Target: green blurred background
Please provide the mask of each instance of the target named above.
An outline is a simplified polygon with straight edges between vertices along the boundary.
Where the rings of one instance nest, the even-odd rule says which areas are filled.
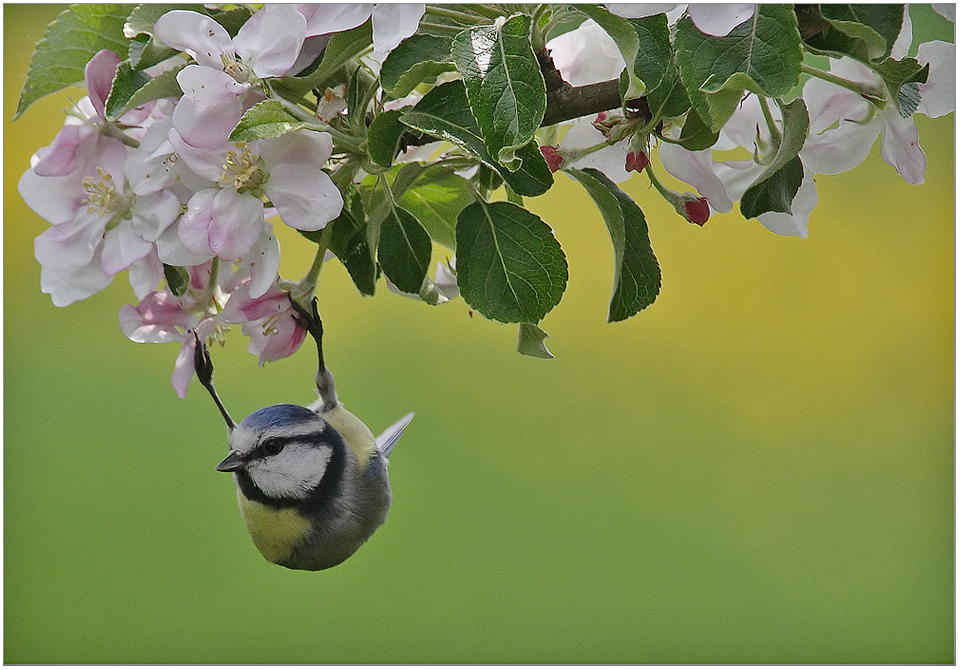
[[[818,180],[820,200],[805,240],[779,237],[735,213],[714,216],[703,229],[685,223],[638,177],[626,186],[645,210],[665,280],[657,303],[625,324],[604,323],[612,278],[612,249],[603,223],[585,192],[567,179],[530,206],[554,227],[567,255],[571,278],[563,301],[542,323],[557,359],[547,363],[515,353],[516,329],[471,316],[462,300],[434,309],[387,292],[364,300],[336,262],[323,271],[320,294],[331,364],[344,402],[377,432],[406,411],[418,413],[390,463],[395,500],[388,522],[349,562],[323,573],[297,573],[265,563],[244,532],[230,478],[213,470],[227,449],[222,421],[199,384],[181,401],[169,384],[178,345],[134,345],[118,330],[117,311],[134,298],[124,275],[92,299],[58,310],[42,292],[31,240],[47,227],[17,196],[16,183],[34,151],[52,141],[73,91],[44,100],[10,124],[33,46],[61,6],[4,6],[4,660],[9,663],[366,663],[370,662],[655,663],[953,663],[954,655],[954,117],[917,121],[928,160],[926,184],[910,187],[874,152],[861,170]],[[259,369],[237,328],[215,357],[220,392],[236,417],[275,402],[311,402],[315,357],[308,351]],[[283,235],[284,274],[298,277],[308,268],[310,249],[294,234]],[[916,39],[952,38],[952,25],[917,5]]]

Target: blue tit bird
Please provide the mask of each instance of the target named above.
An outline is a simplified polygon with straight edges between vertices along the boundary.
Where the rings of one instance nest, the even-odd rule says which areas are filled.
[[[415,414],[407,414],[375,438],[367,426],[338,401],[332,374],[325,366],[322,343],[323,329],[314,297],[310,314],[290,295],[298,324],[305,328],[316,341],[319,361],[316,382],[319,399],[308,407],[291,404],[272,405],[253,412],[237,425],[231,418],[213,386],[213,367],[207,347],[198,340],[194,363],[199,380],[209,392],[228,425],[229,454],[215,467],[218,471],[232,473],[236,484],[240,511],[253,542],[267,560],[288,568],[315,571],[334,567],[350,557],[384,523],[392,500],[386,460]]]

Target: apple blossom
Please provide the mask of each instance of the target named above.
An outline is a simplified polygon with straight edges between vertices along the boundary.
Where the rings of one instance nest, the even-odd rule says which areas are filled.
[[[381,54],[389,53],[404,39],[415,33],[427,6],[421,3],[408,3],[402,4],[384,3],[368,4],[327,3],[298,5],[307,20],[307,36],[345,31],[362,24],[370,17],[372,21],[373,41],[374,51]]]
[[[286,294],[313,295],[323,262],[339,258],[362,293],[371,294],[389,257],[388,290],[435,305],[462,296],[481,314],[534,325],[558,302],[567,278],[567,264],[551,228],[521,204],[553,186],[552,173],[564,170],[588,190],[609,225],[619,272],[645,283],[633,296],[617,291],[610,320],[629,318],[660,293],[660,271],[645,234],[621,240],[622,224],[641,221],[640,202],[616,186],[641,171],[685,220],[702,226],[714,212],[726,212],[771,174],[770,165],[790,163],[791,203],[747,197],[746,209],[775,234],[805,237],[818,196],[814,175],[844,172],[863,162],[879,136],[881,157],[910,183],[922,183],[926,165],[912,113],[938,117],[954,111],[955,49],[948,41],[920,44],[915,61],[906,58],[914,39],[908,6],[895,37],[869,17],[844,19],[844,38],[823,48],[809,35],[836,21],[817,8],[739,4],[465,6],[364,4],[270,5],[137,11],[122,28],[130,48],[116,52],[87,45],[86,39],[116,47],[116,35],[99,32],[96,9],[86,32],[37,45],[49,62],[84,55],[87,95],[75,105],[51,144],[38,150],[17,185],[25,202],[51,225],[33,242],[43,289],[60,306],[94,295],[125,269],[138,302],[120,310],[121,329],[132,341],[181,343],[171,382],[181,397],[188,391],[197,343],[220,341],[230,325],[240,325],[261,365],[292,354],[305,341]],[[273,230],[278,220],[316,245],[313,265],[297,283],[280,276],[280,244]],[[741,62],[737,51],[677,47],[685,30],[690,43],[722,48],[732,30],[755,18],[755,33],[735,32],[736,40],[763,43],[764,54],[784,66],[777,74]],[[530,151],[517,171],[508,170],[490,149],[490,127]],[[442,261],[428,277],[435,242],[457,251],[462,273]],[[645,84],[648,103],[620,100],[627,75]],[[481,206],[492,234],[457,240],[462,228],[474,223]],[[689,188],[667,189],[656,178],[659,164]],[[509,207],[484,205],[505,181]],[[698,81],[698,72],[736,73],[728,82]],[[496,59],[496,67],[472,68],[477,59]],[[506,241],[527,246],[505,253],[498,243]],[[24,95],[37,97],[32,71]],[[394,283],[421,289],[415,294],[398,292]],[[385,224],[388,209],[407,213]],[[888,24],[901,9],[880,11]],[[898,85],[900,72],[917,80]],[[489,271],[472,272],[494,258]]]
[[[188,10],[173,10],[160,17],[153,28],[158,39],[169,46],[188,53],[202,66],[225,72],[242,85],[256,78],[275,77],[285,74],[295,63],[306,34],[306,20],[292,4],[267,4],[262,11],[255,13],[240,29],[235,38],[231,38],[224,27],[208,16]]]

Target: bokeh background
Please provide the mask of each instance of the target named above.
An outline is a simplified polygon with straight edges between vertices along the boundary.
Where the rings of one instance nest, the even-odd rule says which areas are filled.
[[[388,522],[350,561],[321,574],[289,571],[264,562],[244,532],[230,478],[213,470],[226,451],[224,424],[199,384],[181,401],[168,381],[179,346],[133,344],[118,330],[117,311],[134,297],[124,276],[92,299],[58,310],[41,291],[31,241],[47,226],[20,201],[15,186],[32,153],[52,140],[75,90],[44,100],[10,123],[33,45],[61,5],[4,5],[4,660],[9,663],[366,663],[370,662],[575,663],[952,663],[954,659],[954,116],[918,122],[928,163],[926,183],[910,187],[874,152],[860,170],[818,180],[820,200],[805,240],[779,237],[735,213],[715,216],[702,229],[685,223],[637,176],[626,186],[644,208],[665,279],[658,302],[625,324],[604,323],[612,278],[612,249],[602,220],[584,192],[569,179],[530,206],[554,227],[568,257],[571,278],[563,301],[543,322],[555,361],[534,360],[515,353],[516,329],[473,316],[461,300],[436,309],[387,292],[363,299],[336,262],[323,270],[320,293],[330,364],[344,402],[377,432],[406,411],[418,412],[390,463],[395,500]],[[267,403],[312,401],[315,358],[309,351],[259,369],[238,329],[215,355],[219,392],[238,418]],[[914,6],[916,40],[952,39],[952,26],[923,6]],[[285,275],[299,277],[309,265],[310,249],[295,233],[282,236]]]

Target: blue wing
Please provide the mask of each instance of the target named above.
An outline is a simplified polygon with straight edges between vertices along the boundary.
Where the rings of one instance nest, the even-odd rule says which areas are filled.
[[[377,446],[384,458],[389,457],[404,430],[414,417],[414,413],[411,412],[400,419],[383,431],[376,439]]]

